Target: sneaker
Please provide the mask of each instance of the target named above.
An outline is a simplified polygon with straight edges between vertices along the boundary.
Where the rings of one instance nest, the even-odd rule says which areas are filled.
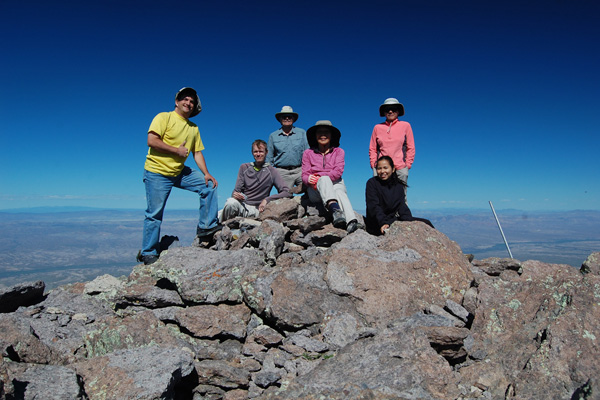
[[[340,209],[336,209],[333,213],[333,226],[340,229],[345,229],[346,225],[344,213]]]
[[[206,229],[197,228],[197,236],[198,238],[203,240],[207,239],[223,228],[222,224],[218,224],[214,226],[214,227]]]
[[[347,227],[346,231],[347,229],[348,234],[352,233],[359,229],[364,229],[364,228],[361,223],[360,225],[356,219],[352,219],[348,224]]]

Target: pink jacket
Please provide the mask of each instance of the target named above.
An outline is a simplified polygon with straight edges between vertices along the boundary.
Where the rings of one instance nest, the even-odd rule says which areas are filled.
[[[332,181],[336,181],[341,178],[344,170],[345,162],[344,160],[345,156],[344,150],[338,147],[333,147],[331,151],[325,155],[324,155],[313,149],[308,149],[304,151],[302,159],[302,180],[305,185],[309,186],[308,179],[309,175],[314,174],[321,176],[329,176]]]
[[[394,162],[396,170],[406,167],[410,169],[415,157],[415,147],[412,129],[409,123],[404,121],[395,120],[391,125],[386,122],[375,125],[372,134],[369,149],[370,164],[373,169],[378,158],[385,155],[390,156]],[[403,147],[406,142],[406,154],[404,154]]]

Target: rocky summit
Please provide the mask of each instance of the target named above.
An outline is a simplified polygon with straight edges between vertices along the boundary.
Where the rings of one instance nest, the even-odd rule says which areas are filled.
[[[566,265],[508,259],[475,260],[463,254],[457,243],[421,222],[395,222],[385,236],[373,237],[361,229],[351,234],[333,227],[324,212],[295,198],[271,202],[259,220],[230,219],[210,243],[195,242],[190,247],[171,245],[153,265],[137,265],[128,277],[101,276],[90,282],[66,285],[45,293],[43,281],[16,286],[0,292],[0,398],[15,399],[423,399],[600,399],[600,253],[592,253],[580,270]]]

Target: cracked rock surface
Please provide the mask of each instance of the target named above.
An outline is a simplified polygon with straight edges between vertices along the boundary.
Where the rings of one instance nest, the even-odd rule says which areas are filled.
[[[196,400],[275,399],[595,399],[600,391],[597,379],[600,374],[600,279],[595,252],[580,271],[567,265],[496,258],[469,261],[455,242],[420,222],[395,222],[384,237],[374,237],[361,230],[349,234],[333,227],[324,211],[291,198],[270,202],[259,221],[234,218],[209,242],[165,250],[154,265],[137,265],[128,277],[101,276],[92,281],[63,286],[43,294],[43,282],[25,283],[5,291],[0,316],[0,399],[191,399]]]

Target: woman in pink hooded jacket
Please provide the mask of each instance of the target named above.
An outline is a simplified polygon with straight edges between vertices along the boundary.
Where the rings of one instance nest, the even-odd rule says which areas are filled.
[[[326,120],[316,121],[315,126],[309,128],[306,135],[310,148],[304,151],[302,161],[302,180],[307,189],[309,199],[313,202],[322,202],[326,209],[332,214],[334,226],[341,229],[346,228],[347,232],[351,233],[362,227],[358,222],[348,197],[345,185],[342,178],[345,163],[344,159],[345,153],[339,146],[341,134],[339,129],[335,128],[330,121]]]

